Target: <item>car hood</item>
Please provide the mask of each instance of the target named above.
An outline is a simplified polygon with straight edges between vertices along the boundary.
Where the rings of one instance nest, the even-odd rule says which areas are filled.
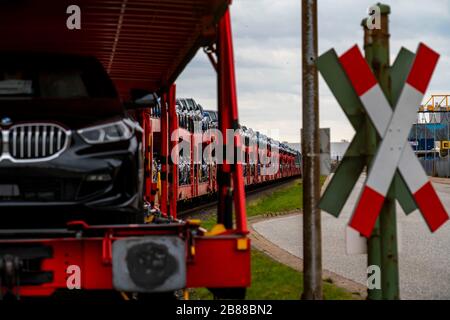
[[[120,101],[115,99],[18,99],[16,100],[10,99],[8,100],[0,100],[0,121],[5,118],[10,118],[13,124],[24,122],[57,122],[72,129],[77,129],[97,123],[103,120],[115,117],[124,116],[124,110]]]

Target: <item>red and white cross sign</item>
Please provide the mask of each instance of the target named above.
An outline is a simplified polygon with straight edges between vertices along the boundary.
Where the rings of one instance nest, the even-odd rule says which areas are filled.
[[[421,102],[438,60],[439,55],[425,45],[420,44],[412,67],[394,113],[369,66],[356,45],[340,57],[340,61],[373,124],[379,134],[383,139],[375,157],[365,185],[350,222],[350,226],[368,238],[371,234],[395,173],[398,168],[426,221],[432,233],[449,219],[448,215],[437,195],[421,165],[407,141],[410,129],[416,118],[417,107]]]

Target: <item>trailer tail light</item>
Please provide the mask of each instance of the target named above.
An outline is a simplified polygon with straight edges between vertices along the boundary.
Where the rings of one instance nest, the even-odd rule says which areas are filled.
[[[164,236],[160,237],[150,236],[143,238],[131,238],[122,240],[118,240],[113,243],[113,284],[114,288],[120,291],[131,292],[164,292],[177,290],[186,287],[186,273],[185,242],[177,236]]]
[[[237,239],[237,250],[241,251],[245,251],[249,249],[249,239],[245,237]]]

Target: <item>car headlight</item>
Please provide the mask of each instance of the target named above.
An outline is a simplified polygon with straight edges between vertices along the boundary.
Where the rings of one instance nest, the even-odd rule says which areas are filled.
[[[123,121],[119,121],[111,123],[85,128],[77,131],[80,136],[89,144],[100,144],[104,143],[115,142],[129,139],[133,135],[133,130]]]

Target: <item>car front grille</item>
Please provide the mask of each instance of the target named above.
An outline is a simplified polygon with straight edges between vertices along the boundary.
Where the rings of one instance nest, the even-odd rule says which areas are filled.
[[[43,160],[57,155],[63,151],[68,146],[70,132],[58,125],[49,123],[43,123],[39,124],[21,124],[11,127],[6,134],[8,135],[8,153],[12,159],[28,161],[26,160]],[[3,146],[3,155],[5,152],[5,146]]]

